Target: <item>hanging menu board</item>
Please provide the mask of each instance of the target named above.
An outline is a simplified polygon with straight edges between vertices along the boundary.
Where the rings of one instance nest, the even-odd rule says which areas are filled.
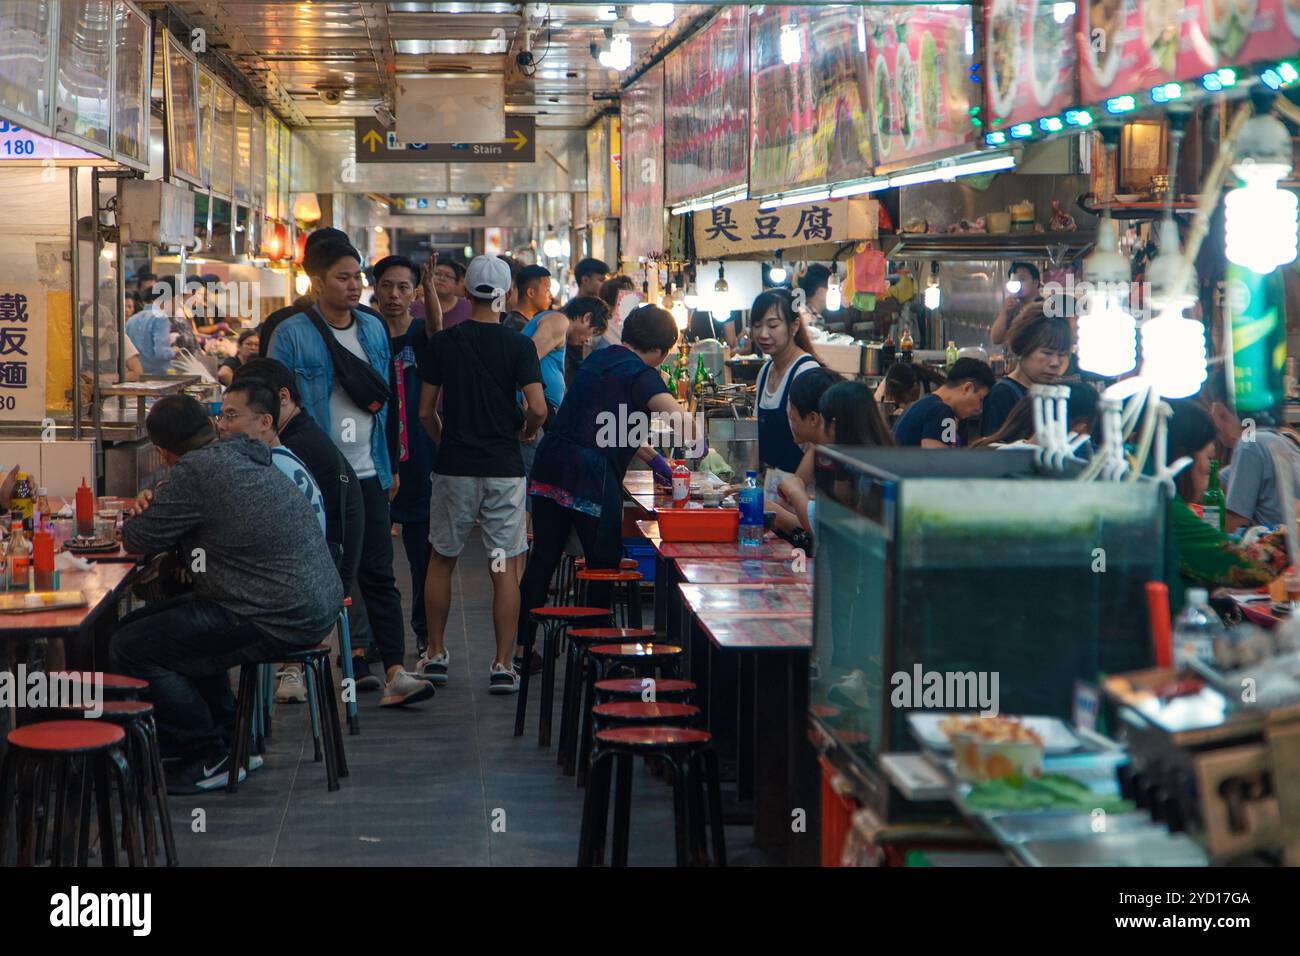
[[[747,6],[731,5],[719,12],[702,31],[693,36],[665,59],[665,186],[667,203],[672,204],[746,184],[748,171],[749,122],[749,55]]]
[[[590,220],[600,219],[609,214],[608,175],[609,136],[607,120],[603,117],[586,130],[587,182],[587,200],[588,216]]]
[[[864,69],[865,35],[860,7],[768,7],[756,8],[750,17],[751,106],[750,193],[763,194],[869,175],[872,165]]]
[[[212,173],[211,184],[213,191],[225,199],[231,197],[233,190],[235,123],[235,98],[233,93],[218,83],[214,83],[214,89]]]
[[[970,141],[974,131],[970,114],[972,90],[977,89],[969,76],[975,59],[970,8],[879,8],[867,12],[868,69],[873,141],[877,164],[887,164],[950,150]]]
[[[1300,0],[1186,0],[1183,18],[1185,24],[1177,55],[1176,74],[1177,79],[1191,79],[1217,68],[1296,55],[1300,50]]]
[[[621,121],[623,140],[623,199],[621,225],[621,256],[629,261],[656,256],[663,251],[664,213],[663,147],[664,131],[663,64],[659,64],[649,70],[637,81],[624,90],[621,100]]]
[[[0,4],[0,115],[12,122],[45,134],[50,132],[50,73],[54,1],[50,0],[11,0]]]
[[[1061,112],[1076,102],[1076,74],[1075,5],[1044,0],[985,0],[985,58],[983,74],[986,97],[986,127],[997,129]]]
[[[140,169],[148,169],[149,131],[150,74],[147,68],[147,53],[151,39],[149,20],[125,0],[115,0],[115,53],[114,132],[115,152],[119,161]]]
[[[1173,79],[1183,27],[1184,0],[1091,0],[1082,9],[1085,15],[1079,18],[1078,46],[1081,103],[1098,103],[1110,97],[1152,87]]]
[[[113,21],[113,0],[85,0],[85,2],[62,4],[60,13],[55,104],[56,108],[55,127],[61,136],[102,154],[111,156],[111,76]]]
[[[200,186],[204,184],[201,174],[199,158],[198,95],[195,63],[169,32],[166,36],[167,63],[166,82],[166,112],[171,174]]]
[[[290,194],[292,186],[292,134],[290,129],[283,124],[279,124],[279,135],[280,139],[279,156],[280,165],[278,206],[281,218],[287,221],[291,217],[292,209],[290,198]]]
[[[252,134],[253,110],[241,100],[237,99],[235,119],[235,142],[234,197],[239,202],[247,203],[251,201],[252,159],[253,138]]]

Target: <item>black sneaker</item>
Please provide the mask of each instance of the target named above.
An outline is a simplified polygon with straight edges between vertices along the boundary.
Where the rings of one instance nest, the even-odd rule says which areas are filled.
[[[383,679],[371,672],[366,659],[362,656],[353,656],[352,663],[356,690],[360,692],[371,692],[383,690]]]
[[[540,674],[543,670],[544,664],[542,657],[538,652],[532,651],[528,664],[529,674],[532,675]],[[515,657],[512,663],[515,671],[522,673],[524,662],[522,658]]]
[[[230,755],[228,751],[220,756],[210,755],[191,762],[165,768],[165,773],[168,793],[174,795],[192,794],[206,792],[224,787],[228,782],[230,763]],[[247,777],[246,771],[240,767],[238,780],[242,783]]]

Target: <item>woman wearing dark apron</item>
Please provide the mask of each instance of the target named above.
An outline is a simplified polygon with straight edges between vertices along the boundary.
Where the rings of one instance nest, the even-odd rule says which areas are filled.
[[[577,532],[589,569],[616,569],[622,556],[623,478],[634,456],[649,462],[658,477],[671,476],[666,461],[648,446],[631,443],[632,432],[647,433],[651,415],[677,413],[689,423],[689,418],[668,390],[658,369],[678,338],[675,321],[668,312],[654,305],[642,305],[626,317],[620,343],[593,352],[581,365],[537,451],[528,486],[532,512],[533,544],[522,581],[517,644],[531,648],[537,630],[529,611],[546,604],[549,584],[561,558],[570,530]],[[608,585],[591,589],[589,604],[608,606]],[[644,417],[645,428],[637,428],[633,422]]]
[[[804,452],[794,440],[788,416],[788,397],[790,385],[797,376],[818,367],[820,362],[788,292],[781,290],[770,290],[759,294],[750,310],[751,339],[761,352],[771,358],[760,370],[757,381],[756,412],[758,427],[758,467],[768,472],[764,482],[766,499],[772,498],[781,479],[798,468]]]

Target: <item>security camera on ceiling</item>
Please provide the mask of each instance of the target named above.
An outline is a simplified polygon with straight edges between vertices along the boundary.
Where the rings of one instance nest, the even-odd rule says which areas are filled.
[[[338,105],[342,100],[344,95],[347,90],[347,86],[336,83],[321,83],[315,87],[318,97],[324,103],[330,105]]]

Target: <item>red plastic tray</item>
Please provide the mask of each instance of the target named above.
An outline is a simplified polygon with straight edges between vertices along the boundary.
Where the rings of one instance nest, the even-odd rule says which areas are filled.
[[[739,508],[672,508],[666,507],[655,510],[662,542],[734,542],[738,539]]]

